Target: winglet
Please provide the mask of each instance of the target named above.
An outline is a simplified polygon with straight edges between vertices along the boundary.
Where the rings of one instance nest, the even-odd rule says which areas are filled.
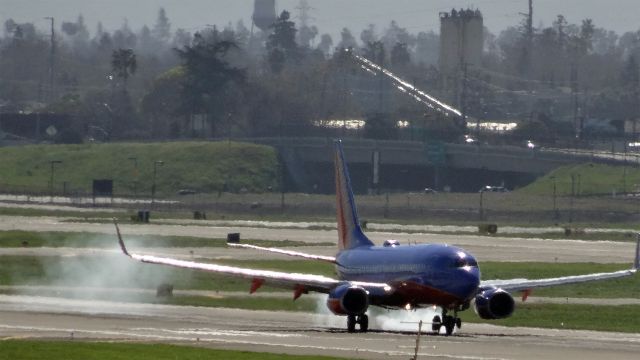
[[[115,225],[119,243],[119,245],[123,253],[128,256],[131,256],[127,250],[121,235],[117,222],[116,218],[113,218],[114,225]]]
[[[636,234],[637,238],[636,251],[635,256],[634,265],[633,269],[638,270],[640,270],[640,233],[638,233]]]

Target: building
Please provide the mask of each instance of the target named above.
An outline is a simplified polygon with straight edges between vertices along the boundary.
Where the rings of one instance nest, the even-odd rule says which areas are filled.
[[[440,70],[443,74],[448,75],[461,71],[464,65],[477,66],[481,65],[484,40],[484,35],[483,18],[480,11],[467,9],[440,14],[441,29],[440,32],[440,53],[439,64]]]

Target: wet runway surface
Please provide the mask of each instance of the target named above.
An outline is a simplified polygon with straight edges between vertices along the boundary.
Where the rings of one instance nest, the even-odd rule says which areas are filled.
[[[345,319],[326,315],[318,315],[299,313],[237,310],[72,300],[38,297],[0,295],[0,338],[36,338],[116,340],[173,343],[211,347],[299,354],[316,354],[368,359],[406,359],[414,354],[416,332],[374,330],[366,334],[345,332],[341,326]],[[640,334],[623,334],[582,331],[509,328],[475,324],[465,324],[459,334],[450,337],[427,335],[422,336],[421,358],[448,359],[579,359],[583,360],[608,358],[623,359],[636,359],[640,350]]]

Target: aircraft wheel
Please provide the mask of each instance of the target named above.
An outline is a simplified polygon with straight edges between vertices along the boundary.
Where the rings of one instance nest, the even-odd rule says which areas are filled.
[[[439,333],[442,323],[440,316],[437,315],[436,314],[432,320],[432,331]]]
[[[355,332],[356,322],[356,316],[354,315],[348,315],[347,320],[347,330],[350,334],[351,333]]]
[[[444,316],[444,321],[443,321],[445,328],[445,332],[446,336],[452,335],[453,332],[456,324],[455,318],[451,316]]]
[[[368,330],[369,320],[367,315],[365,314],[361,315],[360,315],[358,320],[360,327],[360,332],[367,332]]]

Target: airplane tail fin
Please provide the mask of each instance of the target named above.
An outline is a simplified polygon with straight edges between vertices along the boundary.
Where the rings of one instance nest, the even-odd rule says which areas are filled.
[[[335,140],[335,172],[337,212],[337,224],[339,240],[339,250],[351,249],[364,246],[374,246],[373,242],[370,241],[362,231],[360,226],[355,203],[348,170],[344,156],[341,140]]]

